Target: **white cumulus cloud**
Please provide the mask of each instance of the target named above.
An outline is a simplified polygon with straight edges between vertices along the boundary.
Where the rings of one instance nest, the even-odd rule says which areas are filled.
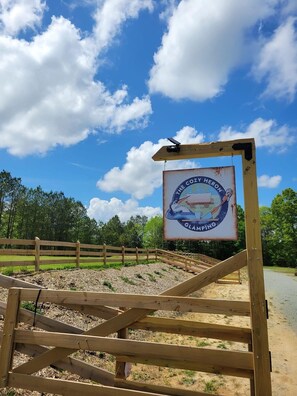
[[[286,125],[278,126],[275,120],[265,120],[261,118],[258,118],[245,128],[245,131],[241,132],[234,130],[230,126],[222,128],[221,132],[219,134],[219,140],[223,141],[226,140],[232,140],[250,138],[254,138],[256,143],[256,147],[267,147],[271,151],[284,152],[289,146],[295,142],[294,132],[291,128]]]
[[[232,70],[246,60],[251,60],[254,49],[252,43],[251,34],[247,40],[247,34],[264,18],[271,16],[275,11],[276,0],[198,0],[181,0],[169,20],[168,25],[168,31],[164,34],[161,45],[154,57],[154,65],[150,73],[149,87],[151,92],[158,92],[174,99],[188,98],[201,101],[214,97],[220,93],[227,82]]]
[[[11,36],[0,31],[0,84],[1,88],[0,105],[0,148],[7,149],[12,155],[23,156],[30,154],[43,154],[58,145],[67,146],[78,143],[97,130],[102,130],[112,133],[119,133],[127,128],[134,129],[146,126],[148,117],[152,112],[151,103],[148,96],[128,98],[128,86],[123,86],[113,92],[108,91],[103,83],[97,79],[99,51],[96,44],[97,38],[92,35],[85,37],[69,20],[62,17],[53,17],[50,25],[42,33],[34,35],[30,41]],[[121,25],[127,18],[137,16],[137,11],[128,13],[121,8],[123,15],[114,22]],[[134,0],[133,4],[138,11],[145,7],[142,0]],[[112,37],[118,32],[116,25],[108,35],[108,39],[105,44],[110,44]],[[0,8],[0,17],[4,15],[4,8]],[[101,6],[110,2],[100,2]],[[35,0],[35,4],[44,4]]]
[[[141,10],[146,10],[153,11],[153,0],[111,0],[101,1],[94,15],[94,18],[96,22],[94,29],[94,35],[97,45],[100,50],[109,46],[114,38],[119,32],[123,23],[126,20],[130,18],[137,18]]]
[[[276,188],[280,183],[282,179],[283,178],[279,175],[273,176],[269,176],[265,174],[258,177],[258,186],[261,187],[272,188]]]
[[[19,32],[28,28],[33,28],[40,25],[43,15],[45,8],[45,1],[39,0],[0,0],[0,32],[9,35],[17,35]]]
[[[160,139],[157,144],[150,141],[146,141],[138,147],[132,147],[127,154],[126,161],[122,168],[114,167],[103,176],[97,183],[98,188],[106,192],[122,191],[131,195],[137,199],[141,199],[152,194],[156,188],[160,187],[162,183],[162,171],[165,165],[161,162],[156,162],[152,160],[152,156],[164,145],[170,145],[167,139]],[[204,137],[202,133],[198,133],[194,128],[187,126],[176,133],[174,138],[183,144],[200,143],[203,141]],[[169,161],[166,165],[166,169],[191,168],[195,166],[194,162],[190,161]]]
[[[129,220],[131,216],[137,216],[135,215],[146,216],[149,218],[162,214],[161,207],[153,207],[147,206],[141,207],[138,202],[134,199],[129,199],[124,202],[114,197],[108,201],[97,198],[92,198],[87,209],[88,216],[97,220],[98,221],[103,221],[104,223],[110,220],[113,216],[118,215],[121,221],[125,222]]]
[[[275,32],[271,39],[267,41],[260,52],[258,61],[254,68],[254,73],[258,79],[264,79],[267,83],[267,87],[263,94],[264,96],[273,97],[280,99],[285,98],[289,101],[293,101],[297,90],[297,30],[295,26],[297,18],[289,17],[286,22],[281,25]]]

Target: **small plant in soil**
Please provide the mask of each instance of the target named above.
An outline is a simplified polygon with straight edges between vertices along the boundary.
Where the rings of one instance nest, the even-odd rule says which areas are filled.
[[[223,343],[221,343],[217,345],[217,348],[222,349],[228,349],[226,345]]]
[[[209,343],[203,340],[202,341],[198,341],[197,343],[197,347],[204,347],[210,345]]]
[[[43,313],[42,311],[38,306],[37,309],[35,303],[28,301],[24,301],[20,304],[21,306],[21,308],[23,308],[33,312],[35,312],[35,308],[36,309],[36,313],[42,315]]]
[[[151,282],[157,282],[155,277],[151,274],[149,273],[147,273],[148,277]]]
[[[127,277],[123,276],[121,276],[121,279],[126,283],[132,285],[136,285],[136,283],[132,280]]]
[[[215,380],[210,380],[212,381],[205,382],[205,385],[204,392],[212,394],[217,391],[218,386]]]
[[[184,374],[180,381],[180,383],[185,385],[188,386],[193,385],[196,381],[196,379],[194,378],[196,374],[196,372],[191,370],[186,370],[182,373]]]
[[[139,279],[140,279],[144,280],[144,278],[141,274],[138,273],[134,275]]]
[[[108,287],[111,291],[115,291],[115,289],[109,281],[104,280],[103,283],[104,286]]]

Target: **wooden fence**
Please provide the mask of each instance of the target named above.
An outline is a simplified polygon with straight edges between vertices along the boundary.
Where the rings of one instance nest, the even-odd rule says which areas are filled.
[[[197,253],[191,253],[177,252],[170,251],[158,249],[156,253],[159,260],[165,263],[182,269],[185,271],[190,272],[194,274],[198,274],[220,262],[221,261],[216,259],[208,256]],[[217,283],[232,283],[236,284],[241,283],[241,279],[240,270],[238,270],[225,276],[221,279],[217,280]]]
[[[74,264],[78,269],[82,263],[101,263],[105,266],[110,263],[119,262],[123,265],[128,262],[134,262],[138,263],[143,260],[148,261],[157,259],[156,253],[156,249],[130,248],[122,246],[118,247],[110,246],[105,244],[101,245],[85,244],[79,242],[65,242],[40,240],[37,236],[34,240],[0,238],[0,246],[3,246],[0,250],[0,267],[28,266],[32,264],[37,272],[42,265],[59,264]],[[4,255],[9,255],[16,256],[13,260],[1,260]],[[30,256],[27,260],[16,258],[18,256]]]
[[[134,363],[228,375],[250,379],[252,395],[254,372],[251,329],[203,322],[199,323],[188,320],[151,316],[155,311],[194,312],[228,315],[251,316],[249,301],[216,300],[188,297],[192,293],[247,265],[246,250],[237,255],[203,270],[198,274],[158,295],[132,295],[126,294],[47,290],[23,281],[0,275],[0,286],[9,288],[8,301],[0,305],[0,311],[5,317],[3,332],[1,333],[0,374],[1,387],[12,387],[66,395],[76,395],[80,394],[110,396],[159,396],[163,395],[182,396],[207,396],[204,392],[181,389],[129,380],[128,376]],[[239,342],[246,345],[246,350],[223,350],[158,343],[128,339],[129,335],[128,329],[140,329],[155,332],[161,332]],[[86,331],[40,315],[21,308],[21,301],[32,301],[37,307],[38,303],[52,303],[105,319],[102,323]],[[109,372],[100,368],[100,363],[93,365],[70,355],[85,350],[110,354],[116,358],[115,372]],[[59,379],[39,377],[31,375],[48,366],[78,374],[83,380],[90,379],[93,383],[64,380],[61,374]],[[34,357],[18,366],[12,365],[16,350]],[[109,337],[117,332],[118,338]]]

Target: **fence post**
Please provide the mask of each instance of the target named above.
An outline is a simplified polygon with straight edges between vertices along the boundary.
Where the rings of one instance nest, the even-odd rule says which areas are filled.
[[[12,364],[13,360],[14,346],[14,330],[17,326],[18,320],[18,315],[20,299],[20,289],[12,288],[9,291],[3,330],[3,334],[1,347],[0,364],[0,388],[7,386],[8,380],[8,374],[11,369]]]
[[[37,272],[39,271],[40,263],[40,239],[37,237],[35,237],[35,271]]]
[[[122,258],[122,266],[124,266],[125,262],[125,246],[122,246],[122,252],[121,250]]]
[[[138,247],[136,247],[136,263],[139,264],[139,256]]]
[[[76,243],[76,268],[79,268],[80,266],[80,243],[79,239]]]
[[[106,250],[106,245],[104,242],[103,247],[103,263],[105,267],[107,262],[106,257],[107,255],[106,254],[107,248]]]
[[[155,248],[155,261],[159,260],[158,259],[157,248]]]
[[[149,262],[149,249],[146,249],[147,263]]]
[[[126,379],[129,375],[131,371],[131,363],[127,362],[122,362],[116,361],[115,375],[115,379]],[[118,338],[124,339],[128,339],[129,335],[128,328],[122,328],[124,329],[120,329],[117,333]],[[126,310],[126,308],[122,307],[119,308],[124,311]],[[116,387],[116,382],[115,385]]]

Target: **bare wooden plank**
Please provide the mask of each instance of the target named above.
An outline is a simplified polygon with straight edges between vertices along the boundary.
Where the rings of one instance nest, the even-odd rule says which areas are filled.
[[[41,255],[50,256],[74,256],[76,255],[76,251],[74,250],[51,250],[41,249],[40,252]]]
[[[270,365],[267,324],[267,319],[263,270],[263,264],[260,225],[257,184],[255,147],[254,140],[250,139],[252,147],[252,160],[247,160],[243,155],[242,162],[244,191],[245,213],[246,238],[247,254],[247,260],[249,279],[249,287],[251,306],[251,322],[255,371],[254,376],[255,396],[271,396],[272,392],[271,386]]]
[[[58,394],[69,396],[145,396],[163,396],[155,393],[129,390],[92,384],[80,383],[73,381],[68,381],[57,379],[50,379],[34,376],[30,376],[22,374],[10,373],[9,376],[8,386],[16,388],[28,389],[28,390]]]
[[[92,365],[80,360],[70,357],[68,357],[63,360],[59,361],[52,365],[52,367],[61,370],[66,370],[72,373],[79,375],[80,377],[94,381],[104,385],[114,385],[114,374],[108,371]],[[42,346],[36,345],[27,345],[20,343],[15,344],[15,349],[20,352],[29,356],[34,357],[40,355],[48,350],[48,348]],[[3,334],[0,330],[0,342],[1,344]]]
[[[85,335],[80,335],[22,330],[15,330],[15,342],[43,345],[46,346],[55,346],[72,349],[75,345],[77,349],[84,350],[101,351],[118,356],[128,361],[135,358],[139,361],[149,364],[151,360],[155,362],[160,362],[157,365],[171,366],[171,362],[175,362],[175,367],[183,368],[185,364],[191,364],[194,370],[197,367],[212,366],[212,372],[229,372],[227,368],[234,369],[240,369],[249,371],[253,369],[253,358],[251,352],[228,351],[215,349],[211,349],[182,346],[131,340],[119,339]]]
[[[96,307],[83,305],[71,304],[61,304],[64,306],[70,309],[72,309],[80,312],[84,314],[92,315],[97,317],[105,319],[109,319],[118,315],[122,313],[122,311],[118,309],[108,307],[104,306],[100,306]]]
[[[29,288],[44,289],[42,286],[31,283],[21,280],[11,277],[1,274],[0,275],[0,286],[7,289],[13,287]]]
[[[217,365],[208,364],[202,360],[198,360],[194,362],[190,361],[173,360],[165,359],[151,359],[153,358],[148,359],[143,356],[118,356],[118,361],[130,361],[131,363],[151,365],[155,366],[168,367],[179,369],[195,371],[224,375],[239,377],[244,378],[251,378],[254,372],[251,370],[236,368],[225,367]]]
[[[84,243],[82,243],[80,244],[81,248],[86,249],[94,249],[101,250],[103,249],[103,245],[90,244]]]
[[[251,329],[247,328],[242,328],[231,326],[185,320],[154,317],[148,317],[131,325],[131,329],[139,329],[157,332],[161,332],[185,335],[198,337],[202,337],[246,343],[251,343]]]
[[[82,334],[84,331],[81,329],[64,323],[57,320],[51,319],[39,314],[35,314],[31,311],[21,308],[19,311],[19,320],[32,326],[34,321],[36,327],[49,331],[56,331],[68,333],[78,334]],[[0,301],[0,315],[6,316],[7,312],[8,312],[6,303]]]
[[[122,247],[118,247],[107,245],[106,244],[107,253],[111,253],[113,251],[121,251],[122,249]],[[127,249],[129,248],[124,248]]]
[[[77,291],[53,290],[44,290],[40,293],[35,289],[23,289],[21,292],[21,300],[35,301],[38,294],[40,302],[50,302],[58,304],[70,304],[98,306],[104,305],[117,307],[124,306],[128,308],[144,308],[150,310],[163,310],[183,312],[189,312],[210,313],[234,315],[249,316],[250,312],[250,304],[246,301],[240,301],[220,300],[197,298],[155,295],[128,294],[110,293],[85,292]]]
[[[0,251],[0,255],[34,255],[35,251],[32,249],[1,249]]]
[[[3,335],[1,344],[0,363],[0,387],[6,387],[8,380],[8,373],[10,370],[12,365],[14,349],[14,330],[17,324],[18,313],[19,305],[19,300],[20,290],[12,288],[9,291],[8,297],[7,310],[4,322],[3,331]]]
[[[74,242],[70,242],[54,241],[40,240],[40,245],[43,246],[50,246],[71,247],[76,248],[76,243]]]
[[[207,393],[196,391],[192,391],[188,390],[162,386],[158,385],[155,385],[147,383],[141,383],[133,381],[119,379],[115,379],[115,386],[122,388],[138,390],[146,392],[154,392],[159,393],[163,395],[178,396],[209,396],[209,393]],[[215,395],[219,396],[218,394]]]
[[[250,143],[251,139],[241,139],[237,140],[225,141],[220,142],[216,142],[197,144],[186,144],[180,145],[180,152],[168,152],[167,149],[168,146],[164,146],[160,148],[158,152],[152,157],[154,161],[174,160],[183,159],[224,156],[239,155],[243,154],[243,150],[234,150],[233,145],[237,143]]]
[[[233,271],[241,268],[246,265],[246,251],[242,251],[236,255],[215,265],[211,268],[178,285],[173,287],[162,293],[162,295],[178,295],[183,296],[191,293],[211,283]],[[146,317],[151,312],[146,309],[135,308],[124,312],[116,317],[112,318],[101,324],[91,329],[84,334],[103,336],[106,336],[130,325]],[[19,366],[15,371],[21,373],[31,374],[39,370],[64,357],[68,356],[71,352],[65,348],[55,348],[36,358],[32,361]]]

